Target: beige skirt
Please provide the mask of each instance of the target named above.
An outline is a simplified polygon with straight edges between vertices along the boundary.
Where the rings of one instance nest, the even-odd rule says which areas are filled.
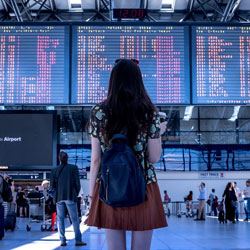
[[[167,223],[161,198],[159,188],[157,183],[151,183],[147,185],[146,194],[146,198],[143,203],[136,206],[131,207],[127,207],[117,208],[109,206],[102,202],[99,198],[99,184],[96,184],[95,188],[91,207],[88,218],[85,222],[88,226],[95,226],[100,228],[104,228],[120,230],[137,231],[151,230],[158,228],[166,227]]]

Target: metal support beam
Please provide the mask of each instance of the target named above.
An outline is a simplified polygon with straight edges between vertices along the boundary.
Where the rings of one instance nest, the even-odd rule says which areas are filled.
[[[5,11],[8,12],[8,8],[6,3],[5,0],[1,0],[3,6]]]
[[[187,12],[189,13],[186,13],[186,14],[179,22],[187,21],[191,17],[194,22],[195,20],[194,15],[193,15],[195,12],[196,11],[200,8],[202,9],[202,13],[204,14],[204,10],[205,11],[205,15],[207,18],[207,14],[206,12],[204,8],[204,5],[208,4],[211,0],[207,0],[201,3],[202,2],[198,2],[200,0],[197,0],[198,4],[200,4],[194,8],[194,6],[195,0],[193,1],[189,1],[189,3],[187,7]]]
[[[192,17],[194,2],[196,0],[189,0],[187,7],[187,14],[178,22],[183,22],[190,18],[191,16],[193,19],[193,15]]]
[[[197,1],[200,6],[200,7],[202,10],[205,16],[208,20],[208,21],[212,21],[210,17],[208,16],[206,11],[203,5],[205,4],[203,3],[201,3],[200,0],[197,0]]]
[[[39,16],[41,11],[43,7],[46,2],[46,0],[44,0],[40,7],[39,8],[37,12],[37,14],[34,20],[35,22]]]
[[[3,22],[7,20],[20,22],[25,21],[57,21],[61,22],[69,20],[94,21],[98,19],[101,21],[112,21],[112,7],[113,0],[93,0],[96,4],[95,10],[66,10],[56,9],[55,0],[0,0],[4,8],[0,12],[0,18]],[[150,10],[148,17],[145,17],[145,21],[154,22],[174,20],[180,20],[180,22],[189,21],[203,21],[205,17],[205,21],[242,22],[249,22],[250,16],[250,11],[244,10],[239,10],[239,6],[242,0],[188,0],[187,8],[184,10],[176,10],[172,13],[168,13],[161,10]],[[140,0],[139,3],[141,8],[147,8],[149,0]]]
[[[26,14],[29,21],[32,21],[32,17],[30,11],[30,10],[27,5],[28,5],[29,1],[30,0],[26,0],[26,2],[23,0],[21,0],[22,8],[23,6],[23,11],[21,12],[21,16],[23,16],[23,14]]]
[[[18,22],[23,22],[23,18],[22,17],[18,6],[16,1],[14,0],[10,0],[10,4],[14,12]]]
[[[53,11],[57,10],[56,9],[55,1],[53,0],[49,0],[51,9]],[[46,1],[45,2],[46,4]]]
[[[226,22],[229,15],[231,9],[232,9],[234,2],[234,0],[228,0],[228,2],[223,15],[221,19],[221,22]]]
[[[101,2],[102,6],[101,11],[105,10],[109,11],[109,2],[105,0],[101,0]]]
[[[235,12],[242,0],[236,0],[236,1],[233,7],[232,6],[232,11],[230,13],[227,22],[228,20],[228,22],[232,20],[235,14]]]

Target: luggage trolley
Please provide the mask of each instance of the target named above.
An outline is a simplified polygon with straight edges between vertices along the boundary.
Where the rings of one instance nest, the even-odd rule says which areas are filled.
[[[29,206],[29,222],[26,227],[26,230],[29,231],[31,230],[31,223],[37,223],[41,222],[41,231],[46,231],[47,229],[47,225],[51,224],[50,223],[50,219],[46,218],[45,207],[45,198],[43,197],[39,197],[41,198],[26,198]]]

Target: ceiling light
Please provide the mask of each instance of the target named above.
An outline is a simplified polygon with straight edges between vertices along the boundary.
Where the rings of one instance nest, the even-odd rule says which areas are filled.
[[[162,10],[164,10],[168,12],[174,12],[175,2],[177,0],[162,0]]]
[[[186,106],[184,115],[183,120],[187,121],[191,119],[194,106]]]
[[[233,122],[237,120],[238,118],[238,114],[241,106],[234,106],[234,111],[231,117],[231,118],[228,119],[228,120]]]
[[[68,0],[69,4],[69,9],[77,9],[82,8],[82,0]]]
[[[46,109],[49,110],[55,110],[55,106],[47,106]]]

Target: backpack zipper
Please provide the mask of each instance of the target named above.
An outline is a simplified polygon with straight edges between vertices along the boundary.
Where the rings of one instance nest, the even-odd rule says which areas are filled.
[[[109,177],[109,169],[107,169],[106,172],[106,178],[107,182],[106,189],[106,200],[108,200],[108,191]]]

